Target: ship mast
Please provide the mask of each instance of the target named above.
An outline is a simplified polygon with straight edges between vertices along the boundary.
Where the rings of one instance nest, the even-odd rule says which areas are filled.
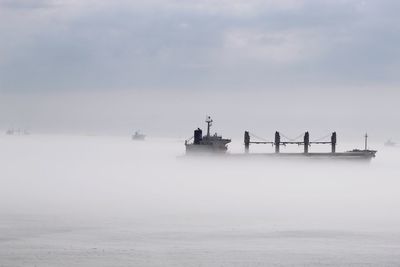
[[[368,134],[366,133],[364,137],[365,137],[365,150],[367,150],[368,146]]]
[[[212,120],[210,116],[207,116],[206,119],[205,123],[206,122],[207,124],[207,137],[211,136],[210,135],[210,128],[212,125],[213,120]]]

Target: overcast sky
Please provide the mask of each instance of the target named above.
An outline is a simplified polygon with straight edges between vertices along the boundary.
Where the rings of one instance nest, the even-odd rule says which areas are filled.
[[[306,86],[315,86],[323,82],[340,85],[391,85],[399,83],[400,31],[400,2],[395,0],[372,1],[346,0],[325,1],[321,0],[198,0],[194,1],[182,0],[111,1],[105,0],[0,0],[0,82],[2,90],[53,90],[125,88],[189,88],[193,85],[211,87],[263,87],[267,84],[279,85],[302,84]]]
[[[16,103],[27,106],[33,98],[46,94],[62,100],[62,95],[99,92],[105,94],[119,91],[146,92],[147,96],[138,102],[149,101],[149,91],[161,93],[154,98],[177,91],[189,98],[195,90],[215,94],[223,99],[226,92],[239,94],[249,91],[258,91],[272,98],[286,96],[281,93],[301,89],[308,94],[303,100],[321,93],[339,89],[342,97],[359,97],[367,91],[369,95],[368,103],[378,94],[383,109],[385,101],[381,94],[388,94],[388,101],[399,95],[395,89],[400,83],[400,15],[400,2],[395,0],[336,0],[332,1],[314,0],[150,0],[144,1],[126,0],[0,0],[0,92],[3,96],[1,121],[21,120],[21,114],[12,108]],[[38,119],[39,114],[31,110],[24,113],[25,118]],[[313,99],[320,102],[325,98],[320,95]],[[199,117],[203,118],[207,110],[201,110]],[[393,107],[386,112],[396,112]],[[382,112],[381,117],[389,116]],[[152,110],[158,106],[153,103]]]

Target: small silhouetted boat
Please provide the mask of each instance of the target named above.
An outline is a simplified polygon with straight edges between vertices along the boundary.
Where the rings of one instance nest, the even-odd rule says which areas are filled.
[[[16,129],[10,128],[12,129],[8,129],[6,132],[7,135],[28,135],[30,134],[28,130],[24,129],[25,130],[20,129]]]
[[[392,147],[396,146],[397,144],[390,139],[388,140],[384,143],[385,146]]]
[[[134,134],[133,136],[132,134],[132,140],[137,140],[141,141],[145,140],[146,135],[143,134],[138,131],[137,130]]]

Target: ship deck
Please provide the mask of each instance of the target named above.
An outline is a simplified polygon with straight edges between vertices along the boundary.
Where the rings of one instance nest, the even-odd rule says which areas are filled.
[[[350,151],[348,152],[326,153],[319,152],[321,153],[228,153],[205,153],[190,153],[185,156],[213,156],[227,158],[259,158],[282,159],[332,159],[355,160],[370,160],[375,157],[375,151],[360,151],[354,152]]]

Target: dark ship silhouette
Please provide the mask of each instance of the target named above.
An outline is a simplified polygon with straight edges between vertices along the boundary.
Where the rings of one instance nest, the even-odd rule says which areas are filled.
[[[336,152],[337,136],[335,131],[331,135],[330,140],[322,141],[321,140],[311,141],[309,132],[305,132],[304,136],[302,141],[297,141],[291,140],[285,141],[281,140],[281,134],[277,131],[275,134],[275,141],[252,141],[251,138],[252,134],[246,130],[244,134],[244,141],[245,153],[233,153],[225,154],[228,148],[227,146],[231,141],[231,139],[222,138],[222,136],[218,136],[217,134],[211,135],[210,130],[213,120],[208,115],[206,120],[207,126],[207,134],[203,136],[201,128],[199,128],[194,131],[194,136],[185,141],[186,153],[189,154],[197,154],[200,152],[208,152],[221,154],[238,157],[246,157],[255,156],[281,158],[325,158],[348,159],[373,159],[378,151],[368,149],[368,134],[365,135],[365,145],[364,149],[355,149],[343,152]],[[255,144],[270,144],[275,147],[275,153],[249,153],[250,146]],[[305,150],[301,153],[282,153],[279,149],[283,146],[291,145],[292,144],[302,146]],[[331,145],[331,152],[310,152],[309,149],[313,145]]]
[[[210,130],[213,121],[209,115],[206,119],[207,127],[207,134],[203,136],[201,128],[194,130],[194,136],[189,139],[185,141],[186,153],[197,152],[214,152],[225,153],[227,150],[227,144],[232,141],[229,139],[222,138],[222,136],[218,136],[216,132],[214,135],[210,135]]]
[[[28,130],[24,129],[25,130],[21,129],[16,129],[10,128],[12,129],[8,129],[6,132],[6,135],[28,135],[30,134]]]
[[[137,130],[134,134],[133,136],[132,134],[132,140],[144,141],[146,136],[147,135],[142,134],[138,131]]]

